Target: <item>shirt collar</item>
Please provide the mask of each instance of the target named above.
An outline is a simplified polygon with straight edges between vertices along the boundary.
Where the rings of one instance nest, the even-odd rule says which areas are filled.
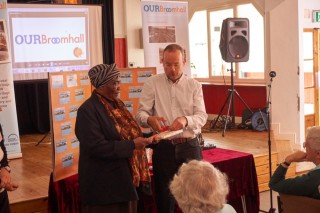
[[[179,78],[178,78],[176,82],[174,82],[168,78],[166,74],[165,75],[166,78],[168,82],[174,84],[178,84],[185,76],[183,72]]]

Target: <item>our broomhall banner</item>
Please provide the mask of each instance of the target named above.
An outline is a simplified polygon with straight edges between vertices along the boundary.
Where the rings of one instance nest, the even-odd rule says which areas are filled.
[[[161,1],[142,1],[141,0],[143,41],[144,53],[145,67],[157,67],[157,73],[163,73],[162,58],[164,48],[169,44],[178,44],[183,47],[185,51],[186,63],[184,73],[191,77],[189,50],[188,21],[188,2]]]

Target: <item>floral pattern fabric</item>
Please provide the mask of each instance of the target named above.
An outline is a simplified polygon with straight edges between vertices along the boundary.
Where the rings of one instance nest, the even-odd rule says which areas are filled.
[[[132,115],[126,108],[123,102],[119,99],[112,101],[113,107],[111,107],[106,99],[101,94],[95,93],[98,95],[99,99],[105,107],[107,114],[111,117],[114,124],[122,140],[132,140],[138,137],[142,137],[142,133],[140,127],[134,119]],[[130,159],[131,170],[133,178],[133,183],[137,188],[140,184],[140,182],[151,182],[147,157],[146,150],[144,149],[134,149],[133,155]]]

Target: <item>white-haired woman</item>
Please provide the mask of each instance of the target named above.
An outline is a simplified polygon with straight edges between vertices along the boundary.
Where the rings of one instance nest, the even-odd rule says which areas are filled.
[[[226,175],[222,173],[216,168],[208,162],[204,161],[193,160],[183,164],[179,169],[177,173],[174,177],[170,185],[170,189],[178,204],[184,213],[237,213],[232,206],[226,203],[226,196],[228,195],[229,189],[228,183]]]

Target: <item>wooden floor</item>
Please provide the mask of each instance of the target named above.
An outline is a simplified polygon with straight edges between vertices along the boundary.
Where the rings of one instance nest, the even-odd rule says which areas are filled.
[[[9,192],[9,196],[12,212],[12,213],[19,212],[19,213],[36,212],[36,210],[32,210],[38,208],[38,212],[46,212],[45,210],[39,211],[41,208],[45,208],[47,204],[48,189],[49,183],[49,177],[52,170],[52,150],[49,134],[39,145],[38,142],[45,136],[41,134],[33,134],[31,135],[21,135],[22,158],[10,160],[10,165],[12,169],[12,173],[11,173],[13,180],[19,184],[19,188],[13,192]],[[214,143],[217,147],[244,152],[251,153],[255,156],[267,155],[268,151],[268,136],[267,132],[259,132],[251,130],[227,129],[223,138],[221,131],[204,131],[203,135],[206,143]]]
[[[258,131],[238,129],[227,129],[222,137],[223,130],[219,130],[209,131],[209,130],[202,132],[206,143],[214,143],[217,147],[227,149],[249,153],[253,154],[254,156],[268,154],[268,135],[267,131],[261,131],[263,132]],[[271,146],[271,151],[275,150],[273,146]]]
[[[20,135],[22,154],[22,158],[10,160],[9,164],[12,169],[11,176],[14,182],[18,183],[19,187],[16,191],[8,192],[12,213],[22,213],[41,212],[42,209],[47,209],[47,203],[49,180],[50,174],[52,171],[52,149],[50,139],[50,135],[34,134],[30,135]],[[42,140],[40,144],[37,143]]]

